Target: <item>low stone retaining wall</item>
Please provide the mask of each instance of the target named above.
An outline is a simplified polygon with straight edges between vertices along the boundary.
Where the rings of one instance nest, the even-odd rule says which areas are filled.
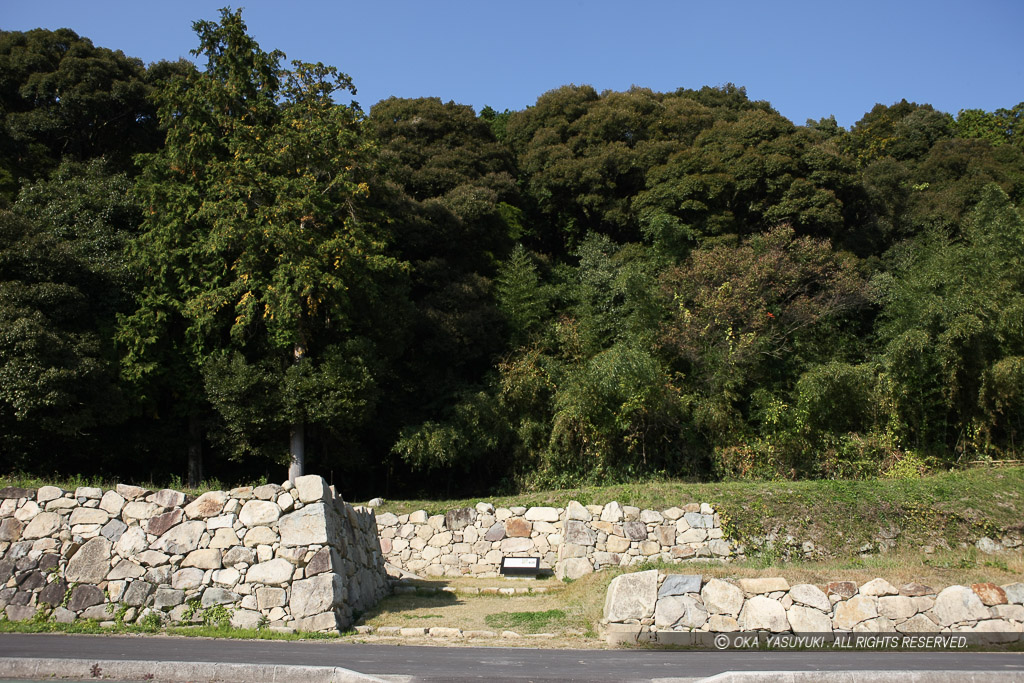
[[[378,543],[373,511],[346,504],[320,476],[310,475],[291,483],[208,492],[194,499],[174,490],[149,491],[135,486],[118,485],[114,490],[84,487],[68,492],[55,487],[0,490],[0,607],[11,620],[31,619],[44,609],[56,621],[70,622],[80,618],[131,622],[155,613],[162,621],[195,622],[219,606],[229,610],[232,626],[316,631],[341,629],[351,623],[353,611],[365,611],[387,593],[387,579]]]
[[[404,570],[427,576],[497,576],[503,557],[541,557],[541,568],[555,571],[558,577],[576,578],[607,566],[627,566],[647,561],[679,562],[699,558],[727,558],[734,552],[731,544],[724,539],[718,515],[708,504],[691,504],[661,511],[645,510],[616,503],[584,506],[572,500],[565,508],[543,507],[520,507],[498,508],[487,502],[431,516],[423,510],[401,515],[386,513],[376,517],[382,551],[388,562]]]
[[[712,645],[709,634],[749,633],[770,634],[810,634],[835,637],[844,633],[891,634],[926,634],[953,633],[976,634],[984,640],[1002,642],[1021,640],[1024,627],[1024,582],[1000,586],[989,583],[947,587],[940,591],[914,582],[898,588],[879,577],[858,587],[854,582],[835,582],[822,586],[807,584],[790,585],[784,577],[729,580],[712,579],[705,581],[701,575],[660,574],[657,569],[618,576],[609,585],[602,624],[609,643],[646,642],[673,644]]]

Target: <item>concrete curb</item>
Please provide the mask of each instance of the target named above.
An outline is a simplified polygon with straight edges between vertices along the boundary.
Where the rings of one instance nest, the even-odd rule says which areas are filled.
[[[818,682],[833,683],[1024,683],[1024,671],[913,671],[880,670],[876,671],[770,671],[726,672],[702,679],[684,678],[660,678],[652,679],[651,683],[680,683],[697,681],[699,683],[814,683]]]
[[[376,677],[339,667],[297,666],[226,663],[130,660],[104,660],[49,658],[0,658],[0,674],[10,677],[36,679],[65,679],[70,678],[84,680],[101,677],[108,680],[135,681],[151,680],[170,683],[185,682],[216,681],[220,683],[251,683],[256,680],[271,683],[375,683],[405,681],[407,677]]]

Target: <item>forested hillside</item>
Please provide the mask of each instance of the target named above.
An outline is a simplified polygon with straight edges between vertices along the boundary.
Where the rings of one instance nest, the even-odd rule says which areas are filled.
[[[435,98],[383,100],[366,110],[336,103],[355,88],[347,75],[325,65],[291,62],[248,36],[240,13],[224,11],[218,21],[196,22],[198,60],[145,64],[66,29],[0,33],[0,471],[100,475],[125,480],[281,480],[294,453],[304,453],[306,470],[331,478],[346,497],[469,495],[670,477],[847,478],[912,475],[972,460],[1018,458],[1024,426],[1024,106],[947,113],[910,101],[875,105],[848,131],[831,119],[795,124],[732,84],[695,90],[603,92],[573,84],[545,93],[523,111],[481,110]]]

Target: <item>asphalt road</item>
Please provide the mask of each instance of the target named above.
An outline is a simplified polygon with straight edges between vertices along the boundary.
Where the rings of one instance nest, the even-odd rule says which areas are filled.
[[[701,678],[729,671],[985,671],[1024,675],[1024,653],[892,652],[841,651],[837,652],[735,651],[719,652],[639,650],[555,650],[495,647],[435,647],[317,642],[252,641],[151,636],[137,637],[40,634],[0,634],[0,657],[236,663],[342,667],[365,674],[410,676],[417,681],[591,681],[626,682],[678,677]]]

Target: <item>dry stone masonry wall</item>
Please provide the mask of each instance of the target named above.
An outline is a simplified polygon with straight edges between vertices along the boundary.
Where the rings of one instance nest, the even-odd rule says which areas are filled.
[[[423,510],[401,515],[386,513],[377,517],[381,548],[387,561],[398,568],[424,576],[496,576],[503,557],[540,557],[542,569],[553,570],[558,577],[577,578],[604,567],[632,565],[647,561],[681,562],[699,558],[727,558],[734,552],[731,544],[724,539],[719,517],[710,505],[690,504],[661,511],[645,510],[616,503],[584,506],[572,500],[565,508],[543,507],[496,508],[490,503],[480,502],[473,508],[463,508],[432,516]]]
[[[11,620],[31,619],[42,610],[58,621],[69,622],[82,618],[131,622],[154,614],[162,621],[195,622],[219,606],[229,611],[235,627],[311,631],[332,630],[349,625],[353,611],[365,611],[387,593],[387,584],[372,510],[347,505],[320,476],[310,475],[291,483],[206,492],[195,499],[170,489],[155,492],[123,484],[109,491],[84,486],[70,492],[49,485],[36,489],[0,489],[0,607]]]
[[[809,584],[790,585],[785,578],[760,578],[732,580],[705,579],[700,575],[661,574],[657,569],[618,576],[609,585],[602,624],[610,643],[635,642],[711,645],[709,634],[737,633],[782,634],[811,634],[835,637],[841,634],[888,634],[903,635],[947,633],[970,634],[987,642],[1009,642],[1021,639],[1024,626],[1024,582],[1000,586],[990,583],[950,586],[939,591],[914,582],[898,588],[879,577],[860,586],[846,580],[821,586]]]

